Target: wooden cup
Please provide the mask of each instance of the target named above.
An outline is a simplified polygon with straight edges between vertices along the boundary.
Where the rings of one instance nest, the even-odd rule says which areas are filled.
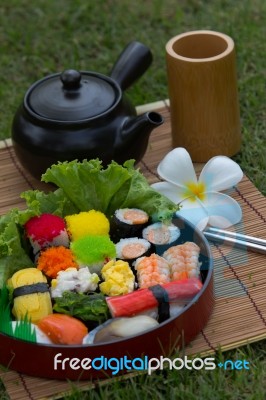
[[[186,148],[194,162],[205,162],[215,155],[221,155],[232,156],[240,150],[241,138],[240,118],[237,85],[235,48],[233,40],[227,35],[213,31],[201,30],[181,34],[172,38],[166,45],[166,59],[171,116],[172,136],[173,147],[182,147]]]

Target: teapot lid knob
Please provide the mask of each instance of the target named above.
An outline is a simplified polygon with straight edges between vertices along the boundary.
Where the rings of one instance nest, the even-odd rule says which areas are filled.
[[[61,80],[65,89],[71,90],[72,89],[78,89],[80,86],[81,77],[81,73],[79,71],[71,69],[70,69],[63,71],[60,77]]]

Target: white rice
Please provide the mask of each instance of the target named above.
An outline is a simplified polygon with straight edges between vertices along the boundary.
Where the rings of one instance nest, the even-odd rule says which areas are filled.
[[[145,252],[143,254],[147,251],[148,251],[151,245],[150,244],[147,240],[135,237],[133,238],[129,238],[121,239],[116,245],[116,255],[118,259],[121,259],[122,257],[123,249],[126,245],[131,244],[140,244],[145,248]],[[136,257],[141,257],[137,255]]]

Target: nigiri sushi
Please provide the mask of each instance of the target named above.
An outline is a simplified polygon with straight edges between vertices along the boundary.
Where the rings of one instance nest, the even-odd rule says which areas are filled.
[[[137,273],[138,284],[140,288],[147,288],[154,285],[158,284],[162,284],[170,282],[170,268],[168,262],[164,258],[154,253],[152,255],[144,257],[138,258],[134,264],[134,267]]]
[[[157,309],[159,322],[166,320],[171,315],[170,311],[171,303],[175,306],[177,302],[182,306],[192,299],[200,290],[203,286],[201,281],[196,278],[192,278],[188,279],[185,279],[174,281],[161,285],[156,285],[148,288],[140,289],[128,294],[121,296],[107,297],[106,301],[109,308],[110,312],[113,317],[129,317],[143,313],[151,312],[155,309]]]
[[[110,342],[124,338],[134,335],[140,334],[150,329],[157,327],[160,324],[154,318],[144,315],[140,315],[133,317],[115,318],[107,320],[106,322],[101,325],[97,327],[86,336],[83,340],[83,344],[88,344]]]
[[[22,320],[27,316],[30,322],[35,323],[44,317],[52,313],[52,304],[46,277],[45,277],[41,271],[33,267],[22,269],[13,274],[11,278],[8,281],[8,287],[12,292],[14,302],[12,312],[17,320]]]
[[[48,337],[54,344],[71,345],[77,345],[82,344],[83,338],[87,335],[88,331],[87,327],[79,320],[71,316],[63,314],[55,313],[43,318],[39,321],[37,325],[40,330],[45,333]]]
[[[33,254],[35,255],[41,250],[47,247],[54,246],[60,246],[69,247],[69,239],[65,224],[64,219],[58,216],[51,214],[45,213],[39,216],[35,216],[29,219],[24,226],[25,231],[26,235],[30,242],[33,249]]]
[[[167,260],[170,266],[171,272],[171,280],[176,280],[184,278],[199,277],[200,271],[200,267],[199,258],[200,248],[196,243],[192,242],[187,242],[183,244],[171,247],[163,253],[163,257]]]
[[[109,296],[113,296],[125,294],[132,292],[134,289],[135,278],[133,273],[127,262],[120,260],[116,261],[112,260],[105,264],[101,271],[101,274],[104,280],[99,286],[102,293]]]
[[[56,279],[52,279],[51,283],[51,287],[50,289],[52,298],[62,297],[63,292],[68,291],[74,291],[78,293],[85,293],[89,291],[95,291],[98,285],[99,280],[100,280],[99,276],[95,273],[90,273],[88,267],[78,269],[76,268],[68,268],[64,270],[58,272]]]

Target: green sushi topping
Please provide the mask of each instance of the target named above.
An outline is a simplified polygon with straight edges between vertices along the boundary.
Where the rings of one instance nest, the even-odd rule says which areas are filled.
[[[76,240],[72,242],[70,247],[76,259],[79,264],[83,264],[88,266],[93,265],[96,263],[104,262],[106,259],[115,258],[116,256],[116,250],[115,245],[108,236],[99,235],[99,236],[88,235]]]
[[[109,316],[109,310],[103,294],[99,293],[93,293],[87,294],[77,293],[65,291],[62,296],[54,299],[55,303],[53,307],[54,311],[72,316],[80,319],[84,321],[96,321],[100,323],[104,322]]]

